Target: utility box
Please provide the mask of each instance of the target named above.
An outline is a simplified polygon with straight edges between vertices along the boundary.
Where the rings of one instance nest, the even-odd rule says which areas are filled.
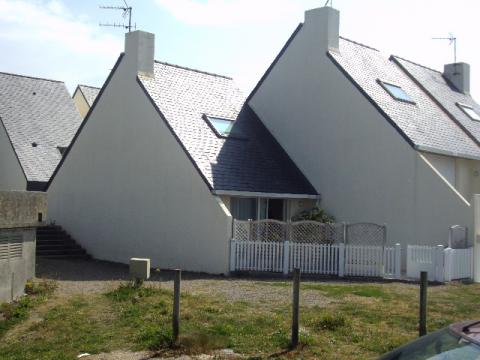
[[[140,281],[146,280],[150,278],[150,259],[142,258],[131,258],[130,261],[130,275],[132,279],[137,280],[142,280]]]

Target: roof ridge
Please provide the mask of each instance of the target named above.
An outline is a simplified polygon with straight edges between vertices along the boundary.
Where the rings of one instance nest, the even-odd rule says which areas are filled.
[[[391,55],[390,58],[395,58],[403,60],[417,66],[419,66],[429,70],[432,71],[442,74],[442,72],[440,71],[426,66],[413,61],[407,59],[397,55]]]
[[[192,71],[208,75],[224,78],[229,80],[233,80],[233,78],[228,76],[223,75],[205,71],[178,65],[162,61],[157,60],[153,60],[157,63],[165,65],[182,69],[190,71]]]
[[[364,44],[350,39],[346,38],[342,36],[339,36],[339,38],[344,39],[342,40],[348,41],[355,44],[375,51],[380,52],[380,50]]]
[[[92,88],[100,90],[102,88],[94,86],[92,86],[83,84],[79,84],[76,86],[81,87],[85,87]]]
[[[27,75],[19,74],[4,72],[0,71],[0,74],[25,78],[29,78],[31,79],[48,81],[60,83],[64,83],[64,81],[51,79],[38,77],[31,76]]]

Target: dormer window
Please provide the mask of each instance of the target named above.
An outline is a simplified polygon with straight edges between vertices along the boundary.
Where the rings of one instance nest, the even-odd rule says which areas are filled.
[[[465,104],[457,103],[455,104],[469,117],[473,120],[478,121],[480,121],[480,115],[475,111],[473,107]]]
[[[377,80],[380,85],[396,100],[413,104],[415,104],[415,103],[411,97],[403,90],[403,88],[398,85],[397,85],[379,80]]]

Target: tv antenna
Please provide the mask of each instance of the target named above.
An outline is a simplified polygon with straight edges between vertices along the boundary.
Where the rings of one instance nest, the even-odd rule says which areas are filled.
[[[449,33],[449,37],[435,37],[431,39],[438,40],[449,40],[449,45],[452,45],[453,42],[454,48],[454,63],[457,63],[457,55],[456,44],[457,38],[451,33]]]
[[[124,28],[128,30],[128,32],[131,32],[132,28],[136,30],[136,22],[133,26],[131,22],[132,14],[132,7],[128,5],[126,1],[124,0],[123,1],[125,5],[126,6],[101,6],[98,8],[102,9],[117,10],[121,10],[123,11],[122,16],[124,19],[128,16],[128,25],[124,23],[123,24],[117,23],[100,23],[99,26],[110,27],[119,27]]]
[[[330,2],[330,6],[333,7],[333,0],[327,0],[324,6],[325,8]]]

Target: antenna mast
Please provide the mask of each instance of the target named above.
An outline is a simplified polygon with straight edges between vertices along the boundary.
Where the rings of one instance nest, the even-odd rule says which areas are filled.
[[[431,39],[438,40],[449,40],[449,44],[450,46],[453,42],[454,48],[454,62],[456,65],[457,61],[457,52],[456,43],[457,39],[454,35],[450,33],[449,36],[450,37],[435,37]]]
[[[100,23],[99,26],[108,27],[119,27],[124,28],[128,30],[128,32],[131,32],[132,28],[136,30],[136,22],[133,26],[131,22],[132,14],[132,7],[127,4],[126,0],[123,0],[125,5],[126,6],[102,6],[98,7],[101,9],[118,10],[123,10],[122,17],[125,18],[128,16],[128,25],[124,24],[111,23]]]
[[[327,0],[324,6],[325,8],[330,2],[330,6],[333,7],[333,0]]]

